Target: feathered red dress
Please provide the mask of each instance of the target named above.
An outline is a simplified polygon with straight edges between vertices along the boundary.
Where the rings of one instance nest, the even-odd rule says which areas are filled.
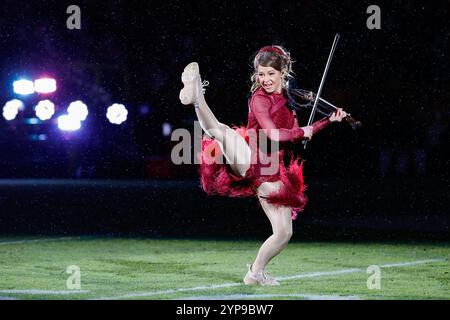
[[[251,197],[257,195],[256,190],[262,183],[281,181],[283,186],[277,191],[271,194],[266,198],[269,203],[276,205],[288,206],[292,208],[292,219],[296,219],[298,212],[303,211],[308,201],[305,195],[306,185],[303,178],[303,161],[299,162],[299,158],[292,158],[292,150],[293,144],[300,142],[304,136],[304,132],[299,126],[294,112],[287,107],[287,98],[281,93],[267,93],[264,89],[260,88],[253,93],[249,105],[249,110],[247,127],[241,126],[232,128],[246,140],[252,152],[252,159],[251,164],[244,177],[236,176],[224,161],[218,161],[223,157],[217,141],[206,136],[202,140],[202,151],[199,155],[201,183],[203,190],[209,195],[220,195],[234,197]],[[279,150],[272,153],[266,149],[260,148],[262,136],[279,143]],[[314,133],[324,128],[331,122],[327,117],[312,124]],[[285,166],[284,157],[287,153],[289,157],[289,164]],[[259,134],[262,129],[263,135]]]

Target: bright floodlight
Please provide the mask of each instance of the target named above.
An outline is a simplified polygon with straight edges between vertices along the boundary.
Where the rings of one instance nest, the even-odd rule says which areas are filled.
[[[34,87],[36,92],[41,93],[48,93],[55,92],[56,90],[56,83],[55,79],[47,78],[42,78],[34,81]]]
[[[14,120],[16,118],[17,114],[17,112],[15,112],[12,110],[7,110],[3,109],[3,117],[8,121]]]
[[[17,99],[14,99],[7,102],[6,103],[3,108],[3,117],[7,120],[9,121],[15,119],[19,111],[24,109],[24,105],[23,102]]]
[[[35,91],[34,85],[32,81],[23,79],[22,80],[18,80],[13,82],[13,89],[15,93],[23,95],[28,95],[34,93]]]
[[[47,120],[51,118],[55,112],[55,107],[53,103],[51,101],[47,100],[43,100],[38,103],[35,109],[36,116],[42,121]]]
[[[4,109],[5,108],[14,109],[18,111],[23,110],[25,106],[24,107],[24,103],[21,100],[17,99],[13,99],[5,103]]]
[[[81,123],[79,119],[77,118],[72,117],[69,115],[63,115],[59,117],[58,118],[58,128],[64,131],[73,131],[77,130],[81,128]]]
[[[114,124],[120,124],[125,121],[126,121],[128,113],[127,109],[126,108],[123,104],[116,104],[116,103],[107,108],[107,115],[106,115],[109,121]]]
[[[86,118],[88,114],[88,109],[86,105],[81,101],[78,100],[71,103],[70,104],[67,110],[69,115],[72,117],[79,119],[80,121],[84,121]]]

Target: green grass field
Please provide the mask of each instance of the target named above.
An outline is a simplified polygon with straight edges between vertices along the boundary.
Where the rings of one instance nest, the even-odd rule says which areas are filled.
[[[76,238],[46,238],[36,239],[0,238],[0,299],[290,299],[450,299],[450,244],[412,243],[329,243],[293,242],[269,264],[268,272],[280,279],[281,287],[249,287],[242,284],[242,278],[246,272],[246,264],[253,260],[261,242],[253,241],[177,240],[81,237]],[[80,268],[80,289],[67,288],[67,279],[72,276],[65,271],[71,264]],[[366,272],[370,265],[380,266],[380,289],[368,289],[367,280],[373,274]]]

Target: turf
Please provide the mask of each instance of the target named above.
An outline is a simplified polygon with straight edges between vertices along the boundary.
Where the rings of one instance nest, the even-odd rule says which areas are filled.
[[[450,299],[450,243],[333,243],[291,242],[286,249],[269,264],[268,270],[276,277],[303,275],[296,278],[281,281],[281,287],[251,287],[240,284],[246,271],[246,264],[253,260],[261,242],[252,241],[177,240],[83,237],[67,239],[41,239],[37,241],[21,242],[25,239],[0,238],[0,299],[188,299],[226,298],[277,299],[334,298],[369,299]],[[79,266],[81,273],[81,291],[69,290],[66,284],[69,275],[65,269],[71,265]],[[381,266],[381,289],[368,289],[367,280],[370,275],[366,272],[369,265]],[[440,259],[414,265],[382,267],[387,264],[413,262],[431,259]],[[315,272],[341,271],[356,268],[348,273],[311,275]],[[32,294],[27,291],[14,292],[9,290],[32,290],[50,290]]]

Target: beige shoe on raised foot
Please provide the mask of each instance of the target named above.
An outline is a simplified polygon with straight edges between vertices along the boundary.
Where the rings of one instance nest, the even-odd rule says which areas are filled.
[[[204,94],[205,90],[204,87],[208,86],[210,82],[206,81],[202,82],[200,76],[198,63],[192,62],[186,66],[182,74],[181,79],[184,85],[179,94],[179,98],[182,104],[187,105],[192,105],[198,106],[198,99],[200,94]]]
[[[254,273],[251,270],[252,265],[248,264],[247,267],[248,267],[248,271],[246,275],[243,280],[245,285],[253,285],[272,286],[280,286],[279,282],[265,272]]]

